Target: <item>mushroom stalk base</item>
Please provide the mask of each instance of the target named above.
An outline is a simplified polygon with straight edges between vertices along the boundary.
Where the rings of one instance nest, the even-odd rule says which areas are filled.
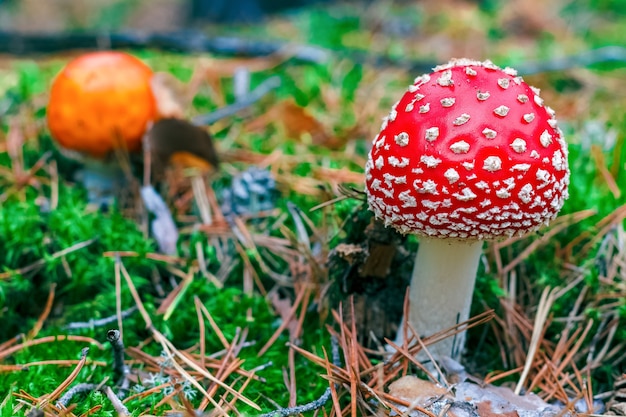
[[[457,241],[450,239],[442,239],[421,237],[411,281],[409,294],[410,300],[409,319],[411,324],[421,337],[425,337],[449,328],[468,319],[479,261],[482,253],[483,241]],[[465,331],[428,347],[429,352],[436,357],[447,356],[458,360],[464,348]],[[402,342],[404,322],[395,341]]]
[[[83,185],[87,191],[88,195],[88,202],[99,207],[109,206],[113,203],[116,193],[124,187],[125,183],[125,175],[117,161],[108,162],[89,159],[85,161],[84,168],[79,172],[77,178]]]

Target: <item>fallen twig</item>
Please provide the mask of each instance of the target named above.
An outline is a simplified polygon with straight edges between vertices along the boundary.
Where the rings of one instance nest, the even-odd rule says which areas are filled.
[[[245,109],[254,103],[260,100],[261,98],[280,86],[281,81],[278,75],[265,80],[253,90],[240,98],[232,104],[220,108],[211,113],[197,116],[191,121],[197,125],[210,125],[222,119],[233,115]]]
[[[61,396],[57,402],[57,406],[62,406],[67,408],[74,397],[78,395],[87,394],[98,389],[99,385],[91,383],[79,383],[69,389]]]
[[[266,56],[286,51],[285,54],[300,62],[313,63],[326,62],[332,55],[331,51],[318,47],[306,45],[289,46],[284,43],[222,36],[211,37],[199,31],[191,31],[167,33],[140,33],[136,32],[96,33],[83,32],[79,33],[35,33],[0,31],[0,53],[7,53],[15,55],[28,55],[38,53],[47,54],[76,49],[108,49],[151,48],[179,52],[207,52],[223,56],[256,57]],[[513,63],[520,74],[524,75],[578,68],[605,62],[626,63],[626,48],[619,46],[607,46],[592,50],[583,51],[573,55],[547,60]],[[341,55],[360,63],[364,63],[379,67],[400,67],[416,73],[428,71],[438,64],[429,60],[405,60],[355,51],[344,51]]]
[[[127,417],[131,414],[127,407],[123,404],[121,400],[113,391],[110,386],[105,385],[99,390],[104,393],[112,404],[119,417]]]
[[[62,250],[54,253],[47,257],[36,261],[31,264],[24,267],[12,270],[6,272],[0,273],[0,280],[7,279],[17,275],[25,274],[37,270],[42,267],[46,265],[46,263],[74,252],[84,248],[90,245],[96,241],[96,237],[88,240],[78,243]]]
[[[113,371],[116,378],[116,386],[123,387],[127,384],[126,377],[129,372],[128,368],[124,362],[124,345],[122,340],[120,331],[115,329],[107,331],[107,339],[112,346],[113,356]]]
[[[332,393],[332,388],[328,387],[322,395],[317,399],[306,404],[294,406],[294,407],[283,408],[267,413],[259,415],[258,417],[283,417],[302,414],[308,412],[320,409],[326,404],[331,397]],[[331,352],[333,365],[340,367],[340,362],[339,345],[336,336],[331,336]]]
[[[77,49],[129,49],[136,48],[140,49],[149,48],[179,52],[207,52],[219,55],[225,55],[249,57],[265,56],[277,53],[285,49],[287,54],[298,61],[316,63],[327,61],[330,52],[321,48],[312,46],[287,46],[283,43],[262,41],[251,39],[219,36],[211,37],[199,31],[193,31],[162,33],[119,32],[113,33],[91,32],[80,32],[35,33],[0,31],[0,53],[7,53],[17,55],[26,55],[38,53],[44,53],[48,54]]]
[[[61,328],[67,330],[88,329],[92,329],[96,327],[100,327],[105,326],[116,321],[117,319],[117,315],[114,315],[100,319],[92,319],[86,322],[75,322],[69,323]],[[125,318],[129,316],[137,310],[137,306],[132,306],[132,307],[121,312],[121,317]]]

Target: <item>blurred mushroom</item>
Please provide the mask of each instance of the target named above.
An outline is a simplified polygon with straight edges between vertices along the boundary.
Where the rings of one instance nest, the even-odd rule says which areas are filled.
[[[153,73],[149,67],[137,58],[122,52],[100,51],[82,55],[68,63],[56,77],[52,83],[47,111],[47,120],[52,136],[65,152],[74,156],[85,164],[83,180],[91,202],[100,203],[108,200],[116,183],[122,181],[124,177],[119,165],[113,158],[115,151],[138,152],[141,148],[142,138],[149,124],[157,118],[157,107],[150,83]]]

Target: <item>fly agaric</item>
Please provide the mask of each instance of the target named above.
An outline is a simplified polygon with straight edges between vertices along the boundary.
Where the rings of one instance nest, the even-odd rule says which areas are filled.
[[[143,136],[149,124],[157,118],[157,105],[151,88],[152,70],[140,60],[126,53],[111,51],[99,51],[82,55],[68,63],[56,77],[52,83],[47,111],[47,119],[49,128],[53,137],[64,150],[79,155],[86,165],[85,185],[91,194],[95,193],[94,189],[111,187],[107,184],[121,176],[120,167],[106,160],[114,150],[121,148],[131,152],[140,150]],[[98,198],[94,195],[89,195],[92,201]]]
[[[552,109],[545,105],[537,89],[528,85],[510,68],[501,69],[489,61],[482,62],[458,58],[435,68],[433,72],[418,77],[384,120],[379,134],[375,137],[366,166],[366,192],[369,206],[377,218],[403,234],[414,233],[419,235],[419,247],[410,286],[410,312],[408,320],[420,335],[428,336],[468,319],[476,274],[484,240],[512,237],[536,231],[554,219],[568,196],[569,173],[567,146]],[[464,334],[459,334],[454,347],[451,337],[429,348],[436,355],[458,358],[464,343]],[[402,330],[397,339],[402,342]]]

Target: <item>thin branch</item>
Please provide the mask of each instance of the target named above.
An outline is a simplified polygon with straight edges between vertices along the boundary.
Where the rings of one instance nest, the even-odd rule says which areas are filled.
[[[123,387],[127,384],[126,377],[129,372],[128,368],[124,362],[124,345],[119,330],[112,329],[107,332],[107,339],[112,346],[113,356],[113,371],[116,378],[117,384],[119,387]]]
[[[99,390],[104,393],[112,404],[119,417],[129,417],[131,414],[127,407],[123,404],[121,400],[113,391],[110,386],[104,386]]]
[[[259,415],[258,417],[284,417],[302,414],[308,412],[317,410],[323,407],[331,397],[332,393],[331,387],[328,387],[322,395],[317,399],[306,404],[294,406],[294,407],[283,408],[267,413]],[[340,362],[339,345],[336,336],[331,336],[331,352],[333,365],[340,367]]]
[[[198,31],[189,31],[163,34],[155,33],[122,32],[108,33],[33,33],[0,31],[0,52],[16,55],[25,55],[45,53],[49,54],[76,49],[102,49],[103,45],[110,49],[150,48],[178,52],[207,52],[221,56],[260,57],[281,53],[298,61],[308,63],[326,63],[333,55],[332,51],[309,45],[291,45],[283,43],[241,38],[220,36],[212,37]],[[605,46],[598,49],[583,51],[573,55],[538,61],[511,63],[523,75],[572,69],[610,62],[621,64],[626,63],[626,48],[619,46]],[[359,63],[372,65],[376,67],[393,67],[404,68],[415,73],[430,71],[438,63],[428,60],[413,60],[399,59],[352,50],[344,51],[340,54]]]
[[[318,47],[310,46],[290,46],[280,42],[272,42],[240,38],[220,36],[211,37],[199,31],[188,31],[172,33],[152,33],[122,32],[108,33],[96,32],[69,33],[65,32],[57,33],[35,33],[0,31],[0,53],[6,53],[16,55],[24,55],[44,53],[50,54],[75,49],[102,49],[103,45],[108,49],[129,49],[136,48],[141,49],[148,48],[179,52],[207,52],[217,55],[227,56],[256,57],[265,56],[282,52],[298,61],[314,63],[325,62],[329,56],[329,51]]]
[[[75,396],[88,394],[98,389],[99,384],[87,383],[79,383],[69,389],[61,396],[57,402],[57,406],[62,406],[67,408],[72,400]]]
[[[61,328],[65,330],[90,329],[97,327],[105,326],[116,321],[117,319],[117,315],[113,315],[100,319],[92,319],[86,322],[77,322],[69,323]],[[128,309],[121,312],[121,318],[123,319],[129,316],[137,310],[137,306],[133,306]]]
[[[233,115],[249,107],[253,104],[258,101],[270,92],[280,86],[281,82],[280,78],[276,75],[265,80],[253,90],[244,96],[243,96],[234,103],[220,108],[211,113],[197,116],[193,118],[193,123],[197,125],[210,125],[222,119]]]

